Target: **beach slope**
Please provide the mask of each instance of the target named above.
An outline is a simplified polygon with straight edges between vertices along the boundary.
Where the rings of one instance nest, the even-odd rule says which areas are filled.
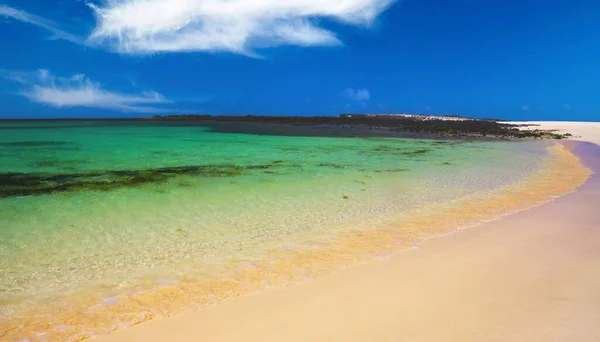
[[[99,341],[545,341],[600,341],[600,217],[598,210],[600,203],[600,147],[590,143],[567,143],[589,168],[596,172],[581,188],[546,204],[440,238],[425,241],[419,248],[402,252],[390,258],[344,269],[329,276],[290,287],[232,299],[191,314],[146,323],[105,336]]]

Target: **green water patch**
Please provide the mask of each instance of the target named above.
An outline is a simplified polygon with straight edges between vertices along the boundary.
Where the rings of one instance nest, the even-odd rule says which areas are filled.
[[[33,161],[29,164],[33,167],[40,168],[48,168],[69,169],[76,169],[80,166],[88,162],[85,160],[71,160],[49,159],[39,160]]]
[[[15,142],[8,142],[0,143],[0,146],[7,147],[61,147],[65,146],[76,145],[70,142],[58,141],[17,141]]]
[[[399,147],[388,145],[376,145],[369,149],[369,151],[373,152],[377,152],[394,153],[404,151],[408,149],[404,147]]]
[[[359,150],[360,154],[372,156],[372,155],[383,156],[407,156],[409,157],[426,154],[435,150],[435,148],[419,146],[407,147],[400,147],[392,145],[376,145],[369,148]]]
[[[475,142],[472,140],[465,139],[463,140],[449,139],[447,140],[434,140],[430,142],[431,144],[436,145],[445,145],[449,146],[462,145],[469,144]]]
[[[19,154],[24,153],[47,153],[70,152],[79,151],[83,147],[79,144],[74,142],[60,141],[13,141],[9,142],[0,142],[0,151]]]
[[[40,161],[35,161],[30,164],[34,167],[40,168],[45,167],[57,167],[61,165],[61,161],[59,160],[38,160]]]
[[[47,130],[52,131],[64,129],[90,129],[107,128],[129,126],[134,124],[140,126],[148,126],[141,122],[119,122],[97,121],[89,121],[85,122],[81,121],[68,121],[70,120],[60,121],[53,120],[49,122],[31,122],[13,123],[7,122],[0,125],[0,130],[25,130],[23,129],[32,130]]]
[[[408,157],[423,155],[433,151],[432,149],[424,148],[425,149],[420,149],[409,151],[402,152],[401,154],[405,156],[410,156]]]

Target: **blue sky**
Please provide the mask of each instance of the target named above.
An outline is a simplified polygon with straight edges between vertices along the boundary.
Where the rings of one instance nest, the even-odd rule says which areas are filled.
[[[0,118],[63,117],[134,117],[174,113],[293,115],[335,115],[348,112],[402,112],[545,120],[600,120],[600,2],[595,0],[339,0],[335,1],[317,0],[89,0],[13,0],[0,3]]]

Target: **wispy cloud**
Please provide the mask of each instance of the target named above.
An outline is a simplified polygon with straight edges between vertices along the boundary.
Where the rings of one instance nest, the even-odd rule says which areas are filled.
[[[314,0],[122,0],[118,1],[106,1],[101,5],[90,5],[95,12],[97,25],[90,37],[90,41],[106,43],[121,53],[140,54],[162,52],[203,51],[224,51],[248,55],[255,55],[254,49],[284,45],[311,46],[328,46],[342,44],[335,33],[320,26],[319,19],[325,18],[334,20],[344,24],[364,26],[369,25],[379,14],[390,6],[395,0],[338,0],[334,1]]]
[[[348,99],[354,101],[358,101],[362,102],[367,101],[369,100],[371,96],[369,91],[366,89],[362,88],[356,89],[351,88],[347,88],[343,91],[343,95]]]
[[[569,104],[565,104],[564,107],[564,109],[568,110],[572,110],[572,106]]]
[[[525,111],[529,111],[530,109],[530,107],[526,105],[523,105],[521,108],[521,110]]]
[[[59,29],[57,24],[49,20],[39,16],[4,5],[0,5],[0,16],[10,18],[29,24],[37,26],[52,33],[51,39],[63,39],[78,44],[83,44],[84,40],[79,38],[74,35]]]
[[[88,3],[96,18],[96,27],[88,38],[81,38],[60,29],[56,23],[42,17],[4,5],[0,5],[0,15],[40,27],[52,33],[52,37],[90,46],[104,46],[123,54],[148,54],[164,52],[189,52],[194,51],[217,52],[229,52],[257,57],[256,49],[285,45],[308,46],[331,46],[343,44],[334,32],[321,26],[323,18],[354,26],[367,27],[386,9],[397,0],[338,0],[332,1],[314,0],[112,0],[96,5]]]
[[[20,94],[31,101],[55,107],[84,107],[97,108],[127,112],[153,113],[167,111],[163,108],[155,107],[155,105],[170,103],[168,99],[156,92],[143,92],[139,94],[126,94],[103,89],[99,83],[92,81],[82,74],[77,74],[70,77],[60,77],[54,76],[44,68],[34,72],[0,72],[4,78],[21,84],[23,88]]]

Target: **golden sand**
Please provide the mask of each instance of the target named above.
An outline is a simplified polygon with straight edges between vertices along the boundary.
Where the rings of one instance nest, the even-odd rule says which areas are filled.
[[[455,230],[498,218],[506,214],[534,207],[574,190],[586,181],[592,172],[581,164],[578,158],[572,154],[561,144],[556,144],[549,148],[550,155],[545,166],[520,184],[509,186],[448,204],[427,207],[407,213],[399,223],[389,223],[368,231],[362,231],[345,235],[328,245],[296,251],[273,252],[267,255],[264,262],[248,267],[230,270],[229,276],[210,279],[185,281],[120,298],[118,302],[96,311],[88,309],[98,303],[99,297],[78,295],[79,300],[68,307],[54,308],[35,308],[35,312],[27,313],[23,318],[1,322],[0,331],[6,331],[0,338],[8,340],[32,336],[32,332],[48,332],[39,338],[51,341],[66,340],[80,340],[152,319],[181,313],[212,304],[224,299],[257,292],[270,287],[282,287],[310,278],[319,277],[341,267],[365,262],[379,256],[384,256],[420,242],[427,237],[438,236]],[[190,308],[190,303],[195,303],[195,308]]]

